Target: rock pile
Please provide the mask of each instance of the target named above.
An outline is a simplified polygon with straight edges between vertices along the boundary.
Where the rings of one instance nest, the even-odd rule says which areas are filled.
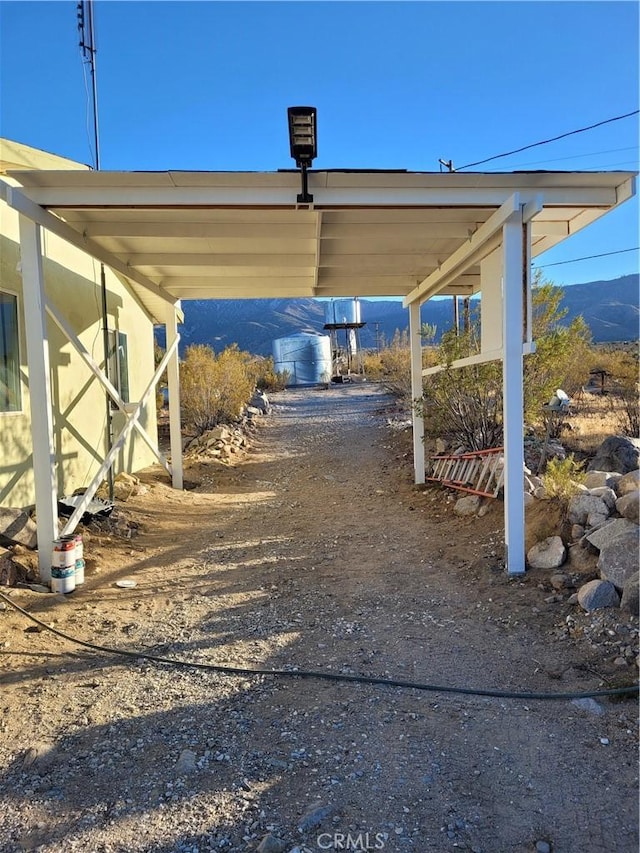
[[[185,454],[194,461],[209,461],[214,459],[228,465],[233,463],[241,454],[249,449],[250,445],[248,436],[254,431],[256,420],[265,415],[269,414],[271,407],[267,396],[264,392],[256,391],[238,422],[234,424],[221,424],[207,431],[188,442],[185,449]]]
[[[575,602],[588,612],[605,607],[620,607],[634,615],[638,613],[638,588],[639,584],[638,559],[640,532],[640,470],[636,468],[626,472],[595,469],[591,466],[579,491],[568,501],[567,516],[570,532],[563,541],[560,535],[548,537],[530,548],[526,556],[530,568],[557,569],[568,559],[571,566],[592,577],[578,589]],[[629,463],[636,460],[634,440],[620,437],[612,437],[604,442],[595,458],[626,469]],[[544,486],[533,489],[532,494],[544,498]]]

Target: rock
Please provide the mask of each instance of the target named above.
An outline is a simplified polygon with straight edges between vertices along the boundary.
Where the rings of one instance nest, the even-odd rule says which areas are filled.
[[[175,766],[175,771],[177,775],[182,775],[194,772],[197,768],[196,764],[197,756],[193,751],[186,749],[181,752]]]
[[[267,394],[261,391],[257,391],[252,397],[249,403],[249,405],[260,410],[262,414],[268,414],[271,408]]]
[[[571,580],[567,574],[563,573],[558,573],[550,576],[550,584],[555,590],[560,591],[572,588],[573,584]]]
[[[638,569],[638,533],[640,528],[631,522],[627,522],[634,529],[629,529],[626,534],[614,539],[601,547],[597,566],[601,578],[612,582],[619,590],[623,589],[626,582]],[[606,526],[603,531],[607,530]]]
[[[300,832],[305,832],[321,825],[324,820],[332,814],[334,808],[330,805],[323,805],[320,803],[310,805],[297,826]]]
[[[476,495],[465,495],[457,500],[453,508],[455,515],[462,517],[476,515],[480,507],[481,498]]]
[[[611,476],[610,472],[592,470],[587,472],[584,478],[584,485],[590,490],[602,487],[610,487],[610,480]]]
[[[538,840],[536,843],[535,848],[536,853],[551,853],[551,848],[550,844],[546,841],[542,840]]]
[[[614,585],[608,581],[604,580],[593,580],[582,586],[578,591],[578,603],[585,611],[589,612],[607,607],[618,607],[620,603],[620,597]]]
[[[629,577],[625,583],[623,589],[620,608],[638,616],[640,608],[640,592],[639,588],[640,582],[640,573],[637,571]]]
[[[638,526],[626,519],[613,519],[598,530],[590,533],[586,537],[587,541],[599,550],[601,550],[607,545],[620,538],[627,538],[638,535]]]
[[[114,483],[124,483],[130,485],[134,487],[140,485],[140,480],[133,475],[126,472],[120,472],[115,478]]]
[[[571,704],[580,709],[593,714],[597,716],[601,716],[605,714],[604,708],[597,701],[590,697],[571,700]]]
[[[552,536],[533,546],[527,553],[527,561],[532,568],[543,569],[549,569],[556,568],[563,564],[566,558],[566,550],[561,538],[558,536]]]
[[[571,528],[571,537],[572,541],[577,541],[581,539],[585,532],[584,526],[576,524],[573,524]]]
[[[0,586],[14,586],[17,580],[17,568],[11,558],[11,552],[8,550],[0,547]]]
[[[615,506],[619,515],[637,524],[640,523],[640,491],[635,490],[625,494],[617,499]]]
[[[35,523],[30,517],[26,511],[18,508],[4,507],[0,507],[0,537],[14,543],[18,543],[23,545],[30,549],[37,549],[37,528]]]
[[[640,439],[623,436],[610,436],[599,447],[594,458],[588,466],[588,470],[593,470],[609,472],[617,472],[624,474],[636,470],[640,465]]]
[[[592,512],[588,514],[586,522],[586,527],[592,530],[598,529],[608,521],[609,515],[602,514],[597,512]]]
[[[613,511],[616,504],[617,496],[615,491],[611,488],[606,486],[598,487],[597,488],[589,489],[589,493],[598,497],[605,503],[610,512]]]
[[[257,848],[255,853],[284,853],[286,846],[285,842],[270,834],[264,836]]]
[[[615,490],[618,496],[621,497],[629,493],[640,489],[640,471],[636,469],[623,476],[617,481]]]
[[[589,493],[584,493],[573,496],[570,500],[568,506],[568,519],[571,524],[579,524],[584,525],[587,521],[588,517],[590,513],[601,515],[608,517],[609,511],[606,504],[602,499]]]
[[[544,486],[538,486],[534,488],[533,494],[534,498],[540,500],[544,500],[548,497],[547,492]]]

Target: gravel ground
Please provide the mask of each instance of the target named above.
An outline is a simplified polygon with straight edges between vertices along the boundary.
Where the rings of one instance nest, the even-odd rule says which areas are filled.
[[[0,743],[0,850],[93,851],[316,853],[321,850],[447,851],[591,853],[638,850],[637,701],[581,702],[501,699],[287,677],[228,675],[91,652],[41,629],[8,606],[0,612],[2,736]],[[366,674],[443,685],[537,691],[586,691],[637,678],[637,618],[623,619],[619,611],[584,615],[551,588],[544,571],[509,581],[502,567],[502,506],[496,503],[484,518],[456,519],[443,492],[413,488],[408,434],[388,429],[389,401],[374,384],[276,394],[274,412],[260,427],[251,452],[233,467],[199,461],[187,465],[188,491],[175,493],[155,468],[143,474],[149,492],[126,503],[120,513],[141,527],[131,540],[96,531],[86,536],[87,583],[68,597],[12,589],[12,599],[58,629],[94,643],[202,663]],[[114,586],[122,578],[136,579],[134,590]]]

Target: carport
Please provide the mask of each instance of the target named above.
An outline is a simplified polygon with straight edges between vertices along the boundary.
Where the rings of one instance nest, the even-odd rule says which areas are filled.
[[[19,213],[39,543],[53,540],[59,535],[46,323],[47,306],[43,286],[41,229],[51,231],[125,277],[139,300],[156,320],[166,326],[167,354],[137,404],[129,407],[121,440],[139,426],[138,418],[166,364],[168,370],[172,483],[182,489],[182,471],[177,328],[181,299],[343,297],[401,296],[409,313],[413,398],[422,396],[420,306],[434,295],[481,296],[481,354],[453,365],[501,359],[503,363],[505,448],[504,505],[508,573],[524,573],[523,418],[523,356],[535,348],[531,332],[531,260],[630,198],[635,193],[635,173],[425,173],[337,170],[307,172],[313,203],[298,202],[299,174],[293,170],[274,173],[42,171],[9,171],[16,186],[0,181],[0,196]],[[412,414],[415,483],[425,482],[424,429],[419,415]],[[71,533],[111,463],[109,454],[63,532]],[[49,553],[40,547],[41,577],[50,577]],[[112,396],[118,395],[95,363],[92,368]]]

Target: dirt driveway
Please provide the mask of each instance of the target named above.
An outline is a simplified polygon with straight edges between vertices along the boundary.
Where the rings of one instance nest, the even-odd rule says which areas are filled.
[[[569,701],[512,700],[283,677],[224,675],[87,652],[35,626],[9,606],[0,613],[2,736],[0,740],[0,849],[4,851],[210,851],[278,853],[328,850],[445,851],[593,853],[637,851],[637,703],[632,698],[577,707]],[[14,589],[11,598],[62,631],[95,643],[200,662],[377,675],[433,684],[535,691],[593,690],[607,683],[601,648],[566,628],[567,607],[536,572],[510,581],[501,567],[502,509],[498,504],[482,519],[458,520],[440,491],[414,489],[407,437],[388,429],[384,410],[390,402],[374,384],[277,394],[273,414],[260,428],[252,453],[234,468],[196,462],[185,473],[195,487],[178,494],[156,470],[145,473],[149,493],[132,499],[123,509],[142,529],[130,542],[94,534],[87,544],[87,584],[67,598]],[[122,578],[136,579],[134,590],[114,586]]]

